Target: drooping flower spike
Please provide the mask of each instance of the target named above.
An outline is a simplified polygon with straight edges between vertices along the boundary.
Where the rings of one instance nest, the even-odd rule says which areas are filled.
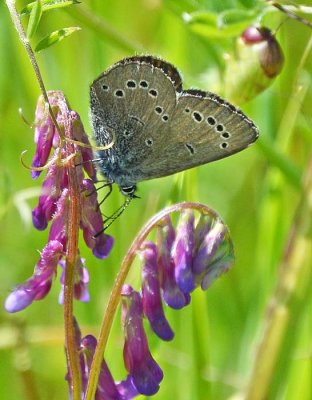
[[[163,340],[171,340],[174,335],[165,317],[161,298],[170,307],[176,309],[182,308],[190,303],[192,291],[199,286],[205,291],[215,279],[230,268],[234,261],[233,245],[227,228],[217,214],[205,206],[192,203],[183,203],[173,206],[175,211],[180,210],[180,215],[176,230],[173,226],[168,213],[157,226],[157,242],[143,241],[137,252],[142,260],[142,281],[141,294],[144,314],[147,318],[153,331]],[[196,223],[195,221],[194,204],[201,213]]]
[[[216,278],[228,270],[233,263],[234,257],[233,245],[227,227],[215,212],[202,204],[192,203],[180,203],[163,210],[151,219],[142,229],[133,242],[123,262],[108,304],[106,317],[102,324],[110,327],[112,316],[117,307],[119,295],[121,294],[122,314],[122,322],[124,333],[124,362],[128,375],[126,382],[131,382],[131,386],[140,394],[150,396],[158,392],[163,376],[163,372],[153,357],[149,348],[148,341],[143,322],[145,317],[148,321],[152,331],[162,340],[169,341],[173,339],[174,333],[165,315],[166,305],[177,310],[189,304],[191,300],[191,294],[198,287],[206,290]],[[141,260],[141,287],[137,290],[125,283],[125,279],[137,254]],[[102,335],[102,330],[95,353],[102,356],[107,338]],[[176,229],[171,219],[173,213],[180,213]],[[150,234],[156,228],[156,242],[147,239]]]
[[[68,218],[68,212],[70,199],[69,190],[69,165],[67,161],[74,156],[76,161],[74,171],[78,185],[78,192],[80,207],[80,224],[86,244],[92,251],[95,256],[102,259],[107,257],[113,245],[113,238],[103,233],[103,222],[98,203],[96,190],[94,184],[96,173],[92,162],[93,156],[91,148],[61,141],[42,97],[40,97],[36,109],[35,135],[36,149],[32,164],[35,168],[44,166],[49,160],[49,165],[38,202],[32,213],[34,226],[39,230],[44,230],[51,222],[48,242],[42,251],[40,258],[35,268],[33,276],[24,283],[16,287],[8,297],[5,304],[6,310],[10,312],[16,312],[22,310],[33,302],[46,296],[50,289],[59,264],[64,271],[67,248],[69,223]],[[78,114],[71,110],[62,92],[58,91],[48,92],[49,100],[57,122],[66,139],[77,141],[90,146],[89,141]],[[89,301],[87,286],[90,277],[78,251],[76,258],[76,271],[74,296],[81,301]],[[40,175],[41,171],[32,170],[31,175],[35,180]],[[64,274],[62,274],[60,283],[64,284]],[[64,297],[60,294],[60,301]],[[50,155],[54,148],[54,153]]]

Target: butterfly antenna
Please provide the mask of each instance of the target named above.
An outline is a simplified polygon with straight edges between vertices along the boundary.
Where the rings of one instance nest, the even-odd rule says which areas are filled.
[[[128,206],[133,198],[138,197],[136,196],[127,196],[122,206],[117,209],[113,214],[104,221],[104,225],[106,221],[110,220],[110,222],[99,232],[94,235],[94,238],[96,238],[101,234],[107,230],[113,223],[124,211]]]
[[[104,184],[100,187],[95,190],[97,191],[105,187],[109,187],[109,189],[105,196],[104,197],[100,202],[98,205],[98,209],[101,206],[110,195],[112,192],[112,183],[110,182],[108,182]]]

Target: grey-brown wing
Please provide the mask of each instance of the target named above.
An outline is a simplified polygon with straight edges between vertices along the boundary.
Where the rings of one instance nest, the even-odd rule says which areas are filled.
[[[150,176],[157,177],[164,176],[229,156],[246,148],[258,138],[258,131],[254,123],[239,110],[213,93],[190,90],[184,92],[179,96],[177,104],[172,115],[169,116],[169,131],[164,131],[160,129],[153,145],[153,152],[141,164],[141,180],[150,179]]]

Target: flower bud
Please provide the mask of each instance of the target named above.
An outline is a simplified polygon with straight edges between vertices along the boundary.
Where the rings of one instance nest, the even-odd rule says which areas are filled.
[[[273,82],[275,77],[281,72],[284,62],[284,57],[283,52],[276,38],[268,28],[251,26],[245,30],[237,42],[236,59],[229,59],[225,73],[225,96],[235,103],[240,104],[253,98],[270,86]]]

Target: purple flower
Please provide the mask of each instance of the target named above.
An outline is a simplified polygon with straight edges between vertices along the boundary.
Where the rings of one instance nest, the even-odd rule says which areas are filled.
[[[101,366],[97,389],[95,395],[95,400],[131,400],[139,394],[133,385],[131,377],[128,376],[124,381],[118,382],[114,382],[113,378],[105,360],[103,360]],[[85,395],[88,380],[97,342],[96,338],[92,335],[88,335],[82,338],[80,330],[77,321],[74,319],[75,331],[75,338],[77,349],[79,353],[79,361],[82,383],[82,394]],[[70,395],[72,395],[71,391],[72,385],[72,378],[69,370],[66,375],[66,379],[69,383]]]
[[[47,227],[48,223],[52,218],[57,206],[57,201],[61,194],[61,190],[66,187],[67,187],[68,183],[67,176],[65,172],[64,168],[56,163],[53,163],[49,168],[46,176],[42,185],[41,193],[37,207],[32,212],[34,226],[39,230],[43,230]],[[57,155],[57,149],[56,152]]]
[[[193,263],[193,270],[195,274],[201,274],[207,267],[214,257],[220,246],[223,240],[226,233],[226,228],[222,222],[217,221],[211,230],[206,234],[202,240],[198,242],[198,250],[194,256]]]
[[[110,236],[103,233],[103,221],[97,200],[97,194],[96,189],[93,183],[90,179],[84,179],[82,182],[81,207],[82,211],[81,216],[81,226],[83,230],[84,239],[88,247],[92,249],[94,255],[99,258],[106,258],[110,252],[113,245],[113,238]]]
[[[99,377],[98,384],[95,396],[95,400],[123,400],[119,392],[107,365],[104,359],[101,365],[101,369]],[[85,373],[87,377],[89,374],[94,354],[97,343],[97,340],[91,335],[86,335],[81,341],[81,349],[83,353],[85,361]]]
[[[33,276],[24,283],[16,287],[6,300],[5,305],[6,310],[11,313],[19,311],[25,308],[35,300],[39,300],[46,296],[51,287],[52,281],[56,273],[57,264],[63,255],[63,246],[59,241],[53,240],[48,242],[48,243],[43,250],[39,261],[35,268]]]
[[[151,242],[145,242],[139,252],[140,257],[143,261],[142,274],[142,301],[144,314],[148,319],[152,329],[162,340],[172,340],[174,335],[174,334],[168,322],[165,317],[162,304],[157,266],[157,248],[155,244]]]
[[[76,264],[75,274],[74,293],[74,297],[78,300],[84,302],[88,302],[90,299],[89,290],[88,292],[89,275],[88,271],[85,267],[85,260],[80,257],[77,257]],[[62,289],[59,296],[59,303],[63,305],[64,295],[65,273],[65,260],[60,260],[59,264],[63,269],[60,281],[62,285]]]
[[[45,165],[49,157],[51,151],[56,130],[49,113],[45,102],[42,96],[40,96],[37,105],[35,116],[35,142],[37,145],[35,154],[33,159],[32,166],[35,167],[41,167]],[[32,170],[31,173],[33,179],[38,177],[42,171],[38,171]],[[56,105],[52,103],[53,102],[55,103],[56,97],[50,94],[49,99],[51,103],[51,106]]]
[[[145,332],[143,326],[143,311],[142,300],[140,294],[132,289],[130,285],[124,285],[122,292],[122,320],[125,334],[124,357],[125,366],[131,377],[134,385],[139,393],[149,396],[155,394],[159,389],[159,384],[163,377],[162,371],[151,355],[149,349]]]
[[[171,251],[175,238],[175,231],[168,215],[164,220],[164,223],[157,229],[157,241],[158,263],[159,278],[164,300],[169,307],[176,309],[180,309],[190,303],[190,295],[182,292],[178,286],[175,277],[175,264],[171,255]]]
[[[192,263],[194,244],[194,214],[189,210],[185,210],[187,211],[183,211],[180,217],[175,240],[172,246],[171,252],[172,256],[175,266],[175,277],[177,284],[183,293],[189,293],[194,290],[195,286],[194,276],[192,270]]]

